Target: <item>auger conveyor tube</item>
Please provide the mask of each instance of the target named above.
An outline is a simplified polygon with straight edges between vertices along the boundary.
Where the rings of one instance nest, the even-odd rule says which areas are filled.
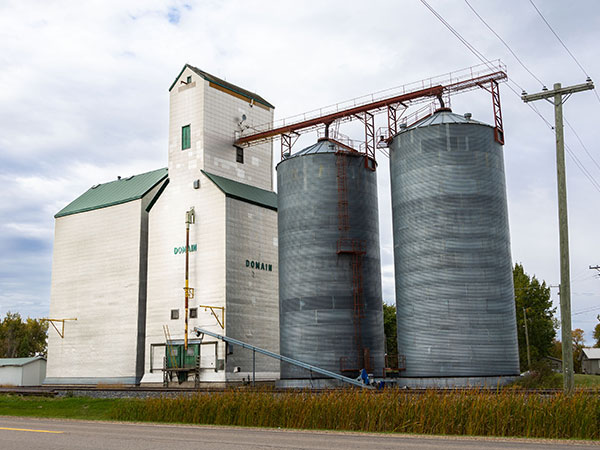
[[[275,359],[294,365],[331,378],[363,388],[372,389],[372,387],[354,379],[305,363],[258,347],[251,345],[239,340],[225,336],[197,327],[193,330],[198,334],[204,334],[225,342],[242,347]]]

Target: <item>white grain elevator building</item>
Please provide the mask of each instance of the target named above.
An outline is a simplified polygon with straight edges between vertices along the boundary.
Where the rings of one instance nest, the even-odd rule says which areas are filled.
[[[46,384],[162,384],[167,325],[171,343],[184,342],[185,223],[187,210],[195,210],[195,223],[190,225],[189,266],[189,286],[194,288],[194,296],[189,302],[189,343],[200,348],[200,381],[223,383],[236,382],[249,377],[252,370],[252,353],[244,350],[227,351],[224,343],[203,339],[201,345],[191,330],[197,326],[279,352],[277,237],[277,198],[273,190],[273,155],[271,142],[240,150],[232,145],[241,128],[272,122],[274,107],[262,97],[186,64],[170,88],[168,168],[93,186],[56,215],[50,314],[52,318],[77,318],[65,323],[64,337],[50,332]],[[279,375],[279,362],[256,356],[257,380],[275,380]]]

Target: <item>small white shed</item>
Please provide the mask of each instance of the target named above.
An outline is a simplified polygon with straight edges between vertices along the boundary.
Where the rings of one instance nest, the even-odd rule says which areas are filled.
[[[600,348],[583,348],[581,353],[582,371],[585,375],[586,374],[600,375]]]
[[[46,376],[46,358],[40,356],[35,357],[19,358],[0,358],[0,385],[21,386],[41,386]]]

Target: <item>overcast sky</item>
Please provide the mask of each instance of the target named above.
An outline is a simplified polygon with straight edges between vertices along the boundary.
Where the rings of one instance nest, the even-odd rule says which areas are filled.
[[[48,316],[55,213],[94,184],[167,166],[168,88],[186,62],[258,93],[276,106],[276,119],[481,63],[419,0],[389,1],[174,1],[144,0],[52,1],[0,0],[0,316],[10,311],[33,317]],[[526,271],[553,286],[559,283],[559,268],[554,134],[504,83],[501,89],[506,140],[505,157],[513,261],[522,263]],[[527,0],[470,0],[471,4],[525,64],[548,87],[559,81],[565,86],[584,82],[586,77]],[[600,186],[595,186],[568,155],[567,172],[571,257],[573,326],[584,329],[588,344],[600,309],[600,281],[587,266],[600,264],[600,242],[598,237]],[[598,47],[600,40],[600,4],[596,1],[534,0],[537,6],[592,79],[600,82]],[[461,0],[428,0],[445,19],[488,59],[500,58],[507,66],[510,80],[533,94],[542,87]],[[600,185],[599,114],[600,100],[591,90],[571,96],[563,112],[586,148],[567,126],[567,145],[593,180]],[[387,159],[379,153],[379,179],[384,301],[394,303],[393,263]],[[481,90],[452,97],[453,112],[471,112],[476,120],[493,122],[491,97]],[[339,130],[359,140],[363,131],[351,124]],[[553,106],[539,101],[540,112],[553,123]],[[552,299],[558,304],[556,288]]]

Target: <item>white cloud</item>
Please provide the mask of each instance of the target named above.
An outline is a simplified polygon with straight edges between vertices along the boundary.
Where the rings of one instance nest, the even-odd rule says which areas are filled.
[[[2,229],[51,244],[52,215],[92,184],[166,165],[168,106],[167,89],[186,61],[258,93],[276,105],[277,119],[372,92],[479,63],[419,2],[357,1],[304,2],[246,1],[133,1],[71,2],[56,0],[40,2],[3,1],[0,5],[0,177],[0,222]],[[526,271],[555,284],[558,279],[554,137],[544,123],[503,85],[502,99],[506,136],[505,153],[513,259],[524,263]],[[548,87],[559,80],[565,85],[582,82],[584,77],[527,3],[500,0],[472,3]],[[599,222],[598,201],[600,195],[569,160],[567,169],[573,271],[599,263],[600,246],[594,224]],[[552,0],[538,5],[592,76],[600,74],[595,44],[600,36],[600,17],[596,1],[580,1],[578,8],[565,9],[562,1]],[[502,57],[508,65],[510,77],[531,92],[541,88],[462,3],[430,1],[449,22],[490,58]],[[594,144],[600,140],[600,129],[596,126],[598,103],[592,92],[575,94],[565,105],[565,114],[600,163]],[[388,180],[383,159],[379,168],[382,257],[385,299],[393,298],[393,279],[387,271],[393,263]],[[452,105],[456,112],[471,111],[476,119],[492,121],[491,102],[484,90],[454,97]],[[592,174],[600,181],[600,172],[567,129],[567,141]],[[573,295],[573,310],[588,304],[589,298]],[[21,298],[24,310],[30,292],[14,291],[11,298]],[[342,130],[360,140],[360,127],[350,126]],[[551,120],[551,106],[540,103],[536,106]],[[46,266],[34,268],[47,278],[49,258]],[[600,292],[600,286],[592,284],[585,292]],[[12,245],[0,239],[0,249]]]

